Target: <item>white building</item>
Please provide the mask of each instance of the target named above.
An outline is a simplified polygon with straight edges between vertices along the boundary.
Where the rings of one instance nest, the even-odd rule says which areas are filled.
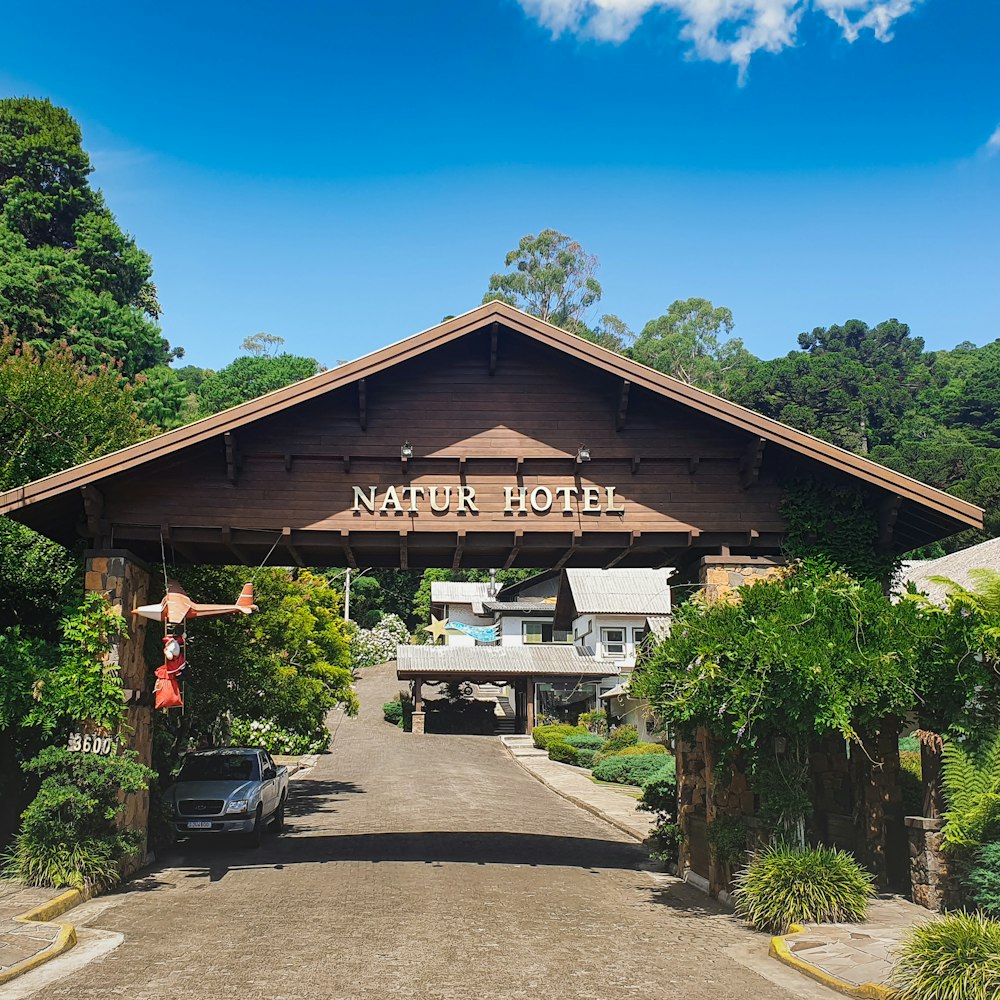
[[[635,723],[642,733],[647,732],[640,704],[626,695],[638,648],[654,622],[660,631],[668,628],[671,606],[669,580],[674,570],[665,569],[571,569],[545,572],[493,593],[489,583],[432,582],[432,612],[437,618],[472,626],[494,627],[498,640],[489,643],[467,635],[446,634],[444,647],[399,647],[398,668],[400,680],[413,680],[417,696],[419,685],[457,679],[472,684],[476,697],[496,699],[498,715],[519,731],[540,719],[575,721],[582,712],[606,706],[612,718]]]

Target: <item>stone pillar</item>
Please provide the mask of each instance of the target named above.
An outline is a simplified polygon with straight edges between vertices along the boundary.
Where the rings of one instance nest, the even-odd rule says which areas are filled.
[[[419,735],[425,733],[425,713],[423,709],[422,688],[423,681],[422,678],[417,678],[412,683],[413,708],[411,718],[411,733]]]
[[[951,859],[942,849],[944,820],[940,818],[911,817],[904,818],[908,837],[912,902],[938,913],[961,906],[960,894]]]
[[[677,738],[675,742],[675,752],[678,798],[677,821],[683,834],[679,852],[679,873],[683,876],[685,871],[692,868],[692,842],[691,821],[693,817],[705,815],[706,805],[705,763],[700,739],[691,742]]]
[[[742,586],[771,577],[781,572],[785,561],[779,558],[759,556],[722,556],[705,556],[698,562],[698,582],[703,589],[705,599],[709,604],[721,599],[727,599]]]
[[[130,730],[127,739],[127,748],[137,752],[139,761],[150,767],[152,763],[152,690],[149,669],[142,654],[148,620],[131,614],[132,607],[151,602],[151,574],[146,564],[125,550],[111,549],[85,553],[85,588],[87,592],[103,593],[128,621],[128,636],[117,643],[109,655],[110,662],[117,663],[122,678],[127,707],[127,724]],[[148,791],[126,796],[122,826],[146,834],[149,809]]]

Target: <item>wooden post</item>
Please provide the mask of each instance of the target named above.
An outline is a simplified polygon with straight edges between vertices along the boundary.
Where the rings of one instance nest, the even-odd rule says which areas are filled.
[[[529,736],[535,725],[535,681],[533,676],[526,677],[526,730]]]
[[[412,682],[413,702],[411,732],[415,735],[419,735],[425,733],[425,713],[423,709],[422,690],[423,678],[417,678]]]

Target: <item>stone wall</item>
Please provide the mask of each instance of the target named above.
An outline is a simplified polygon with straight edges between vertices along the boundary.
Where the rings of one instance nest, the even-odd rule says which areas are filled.
[[[120,639],[109,655],[109,661],[118,664],[127,702],[128,748],[136,751],[140,762],[150,766],[152,759],[152,715],[150,673],[142,651],[148,619],[130,615],[133,607],[156,600],[151,594],[151,575],[147,566],[125,550],[88,551],[85,563],[85,589],[89,592],[104,593],[128,621],[128,637]],[[146,832],[149,808],[148,791],[126,796],[124,813],[121,822],[124,828]]]
[[[732,595],[742,586],[775,576],[782,571],[784,564],[782,560],[768,557],[736,556],[713,556],[702,558],[699,563],[698,578],[706,601],[712,603],[721,599],[731,599]]]

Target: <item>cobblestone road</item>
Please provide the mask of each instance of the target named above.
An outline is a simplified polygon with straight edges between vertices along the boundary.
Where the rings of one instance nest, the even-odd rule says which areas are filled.
[[[681,1000],[787,1000],[794,996],[725,956],[724,949],[754,938],[697,892],[673,880],[664,885],[639,869],[644,854],[634,842],[542,786],[506,757],[496,740],[478,737],[409,736],[382,723],[380,706],[398,686],[388,668],[380,668],[361,681],[362,716],[335,722],[334,748],[307,777],[295,782],[287,832],[256,851],[229,844],[184,845],[155,870],[114,896],[92,901],[86,923],[125,934],[121,948],[39,993],[44,1000],[202,998],[373,1000],[379,998],[462,1000],[671,998]]]

